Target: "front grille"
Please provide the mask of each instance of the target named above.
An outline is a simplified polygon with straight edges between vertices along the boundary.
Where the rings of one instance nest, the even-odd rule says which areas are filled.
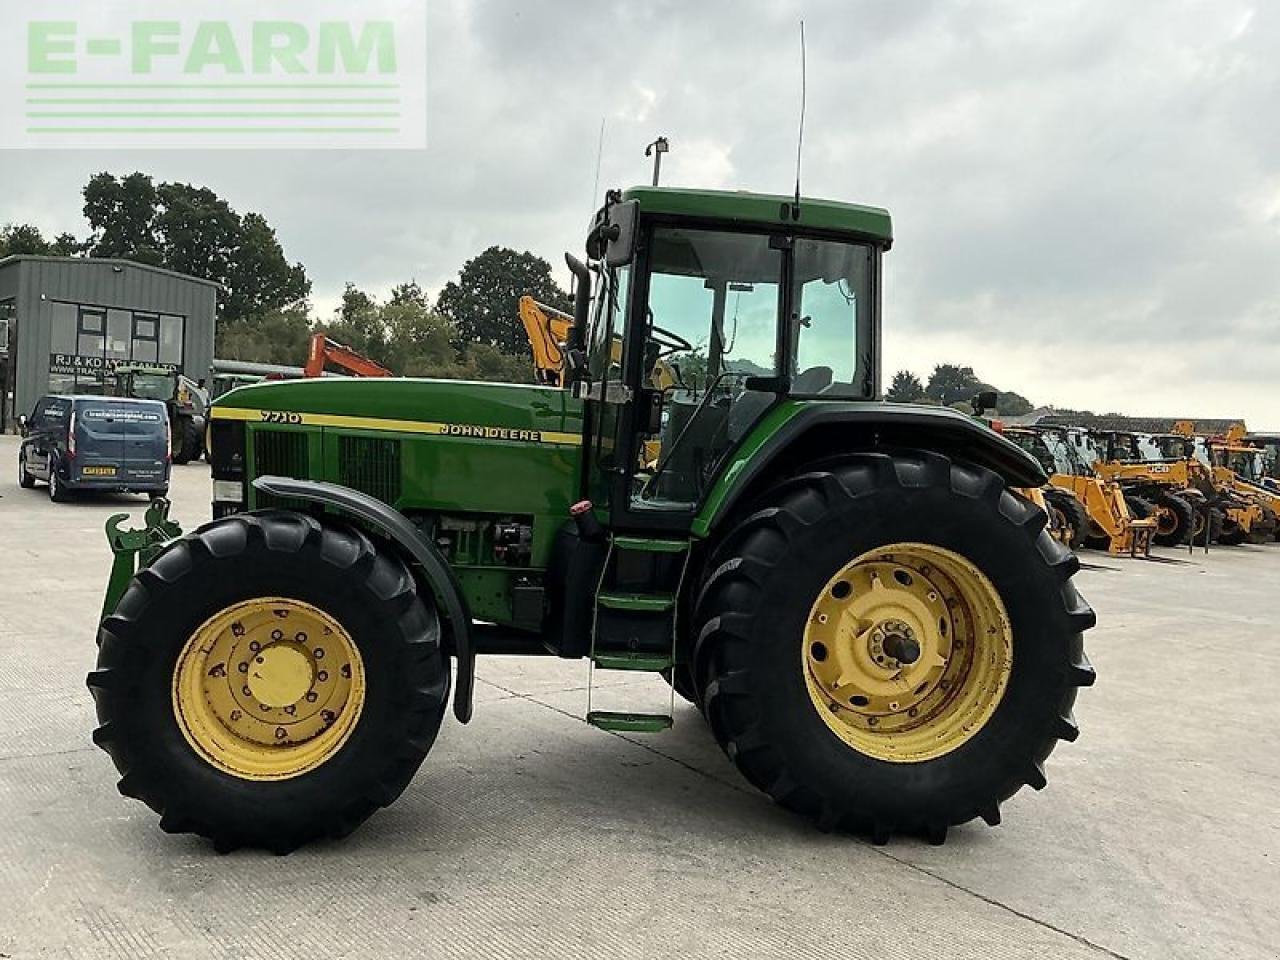
[[[308,448],[309,433],[256,429],[254,433],[255,472],[258,476],[271,475],[302,479],[307,478],[309,465]]]
[[[401,450],[399,440],[356,436],[340,435],[338,449],[339,484],[367,494],[389,505],[395,505],[401,494]]]
[[[260,428],[253,431],[254,476],[278,476],[300,479],[310,479],[309,458],[309,433],[264,429]],[[298,509],[307,506],[305,501],[272,496],[258,491],[256,495],[256,505],[261,508],[269,507]]]

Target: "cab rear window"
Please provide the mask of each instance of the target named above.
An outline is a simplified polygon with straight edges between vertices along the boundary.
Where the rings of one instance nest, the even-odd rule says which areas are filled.
[[[151,435],[163,429],[164,416],[160,411],[119,406],[96,406],[83,408],[76,413],[88,429],[135,435]]]

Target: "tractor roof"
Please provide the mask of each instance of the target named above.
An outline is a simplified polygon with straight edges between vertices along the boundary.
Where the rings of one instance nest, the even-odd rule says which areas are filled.
[[[633,187],[624,192],[624,199],[638,201],[641,210],[646,213],[725,220],[768,227],[800,225],[805,227],[854,234],[889,247],[892,241],[892,224],[889,212],[881,208],[814,198],[801,198],[799,218],[792,218],[793,197],[740,191],[699,190],[662,187]]]

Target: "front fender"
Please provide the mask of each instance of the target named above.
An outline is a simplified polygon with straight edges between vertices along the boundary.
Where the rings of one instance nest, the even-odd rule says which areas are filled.
[[[1011,487],[1040,487],[1049,481],[1042,467],[1030,454],[981,422],[949,408],[878,402],[786,402],[777,405],[756,424],[721,472],[691,528],[695,536],[705,537],[739,504],[745,502],[756,491],[803,464],[850,452],[912,448],[932,451],[994,471]]]
[[[398,545],[418,564],[446,614],[457,661],[457,678],[454,701],[454,714],[460,722],[467,723],[472,715],[475,657],[471,633],[472,621],[468,605],[455,574],[439,551],[405,516],[383,502],[358,491],[336,484],[272,476],[260,476],[253,481],[253,486],[259,491],[279,497],[305,500],[325,505],[365,522]]]

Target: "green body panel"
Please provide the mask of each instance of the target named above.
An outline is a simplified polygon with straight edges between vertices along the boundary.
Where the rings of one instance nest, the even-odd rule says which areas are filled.
[[[345,479],[339,451],[343,437],[396,441],[398,448],[398,494],[390,505],[403,512],[531,518],[533,530],[532,556],[529,567],[495,565],[482,548],[460,533],[454,566],[475,617],[503,623],[511,620],[509,588],[513,575],[545,569],[557,529],[569,518],[568,508],[577,498],[581,454],[582,404],[567,392],[552,387],[392,378],[332,379],[262,383],[240,387],[217,399],[213,417],[241,419],[246,423],[247,475],[250,479],[271,471],[258,461],[255,437],[264,432],[306,435],[305,458],[292,473],[300,478],[342,483]],[[265,505],[257,491],[250,488],[248,508]]]
[[[758,421],[732,456],[712,488],[692,524],[691,532],[695,537],[706,538],[711,530],[711,521],[725,501],[733,492],[745,468],[758,454],[763,446],[789,421],[807,406],[815,402],[827,404],[833,401],[785,401],[775,406],[765,417]]]
[[[624,200],[637,200],[642,214],[649,214],[725,220],[768,227],[800,227],[849,233],[876,241],[887,247],[892,243],[892,221],[887,209],[813,198],[801,198],[799,218],[790,215],[795,197],[753,193],[653,187],[634,187],[623,193]]]

